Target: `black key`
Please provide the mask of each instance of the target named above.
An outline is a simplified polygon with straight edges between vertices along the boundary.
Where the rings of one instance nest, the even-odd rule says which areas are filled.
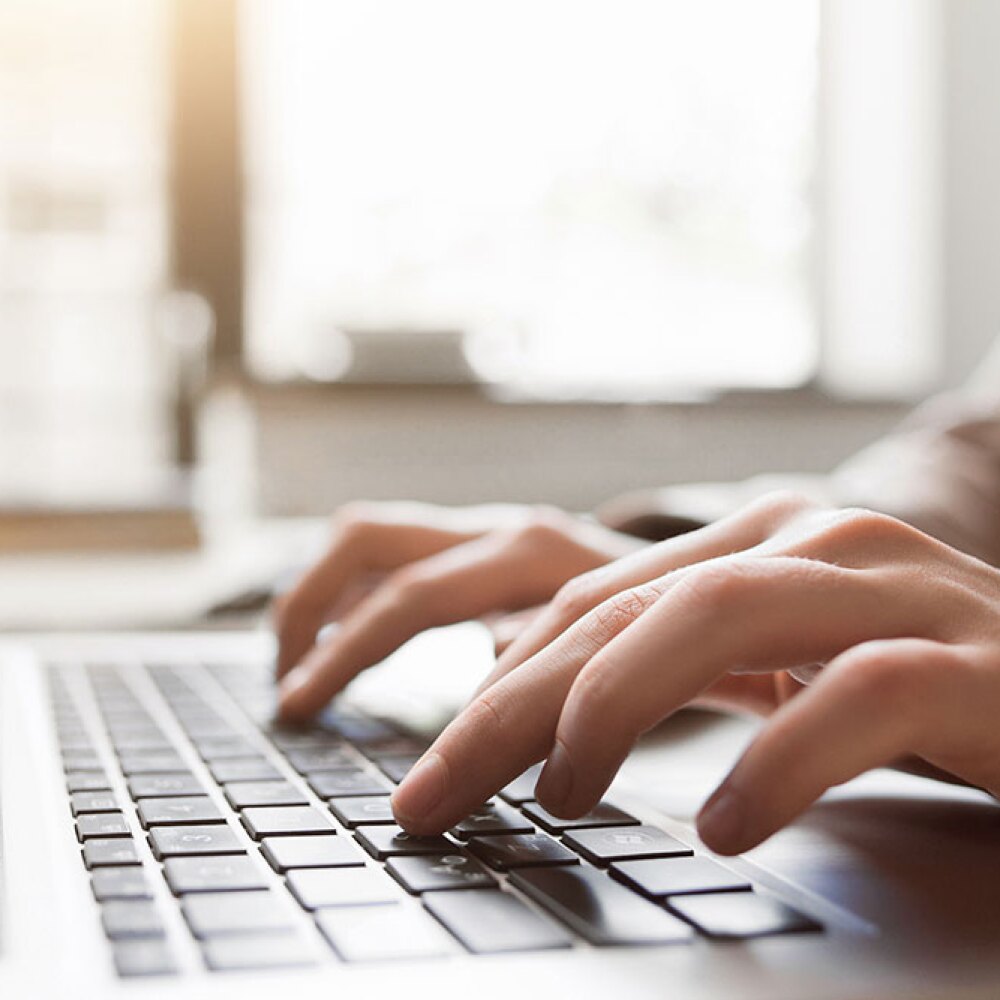
[[[350,906],[323,910],[317,916],[317,923],[340,958],[347,962],[357,962],[429,958],[448,954],[454,947],[437,923],[420,909],[397,904],[382,906]]]
[[[593,945],[619,945],[662,944],[688,941],[693,938],[690,927],[655,905],[610,879],[604,872],[583,866],[565,866],[554,868],[521,869],[510,874],[511,883],[552,913],[558,919]]]
[[[269,762],[263,756],[254,758],[238,758],[215,761],[210,764],[209,768],[214,778],[220,783],[248,781],[265,781],[281,779],[281,773]]]
[[[571,938],[565,930],[548,917],[538,913],[510,893],[493,890],[472,890],[464,892],[427,893],[423,897],[424,905],[469,951],[480,954],[567,948],[571,946]]]
[[[103,770],[97,753],[93,750],[76,750],[62,752],[63,765],[66,772],[77,771]]]
[[[611,872],[613,877],[648,896],[659,899],[669,896],[728,891],[745,891],[751,889],[751,883],[708,858],[695,856],[618,862],[611,865]]]
[[[563,819],[553,815],[536,803],[532,802],[523,806],[524,813],[548,832],[558,834],[568,830],[614,826],[638,825],[638,820],[609,803],[601,802],[591,812],[575,819]]]
[[[289,782],[278,780],[279,781],[235,782],[225,786],[226,797],[234,808],[239,809],[250,807],[293,805],[305,805],[309,802],[305,795]]]
[[[379,768],[390,780],[396,783],[400,783],[421,757],[417,754],[410,755],[399,755],[379,756],[376,761]]]
[[[139,800],[137,807],[138,815],[144,828],[155,826],[223,822],[224,816],[216,804],[206,796],[170,798],[150,798]]]
[[[362,824],[395,824],[395,819],[391,809],[389,796],[364,796],[356,797],[333,798],[329,800],[329,807],[340,822],[352,829]]]
[[[377,860],[385,860],[390,857],[445,853],[458,850],[454,844],[443,836],[417,837],[407,833],[397,825],[363,826],[356,829],[355,836],[362,847]]]
[[[392,785],[382,776],[357,769],[345,769],[337,771],[328,771],[312,773],[308,777],[309,785],[319,797],[326,798],[349,796],[384,795],[393,791]]]
[[[127,940],[116,943],[113,949],[113,957],[117,974],[124,978],[148,976],[168,975],[176,973],[178,969],[171,953],[164,941],[155,939]]]
[[[131,831],[123,814],[119,813],[82,814],[76,822],[78,840],[85,841],[93,838],[124,837],[130,836]]]
[[[382,721],[366,717],[349,715],[341,713],[335,713],[324,717],[323,722],[333,731],[349,742],[361,746],[384,744],[389,741],[396,741],[401,738],[401,734]]]
[[[303,908],[313,910],[325,907],[376,904],[394,902],[399,899],[398,891],[382,872],[367,868],[346,867],[333,868],[294,869],[287,874],[288,887]]]
[[[128,751],[130,752],[120,754],[119,760],[122,771],[127,776],[143,774],[163,774],[181,772],[186,769],[186,763],[178,753]]]
[[[709,937],[720,939],[735,940],[791,933],[816,932],[822,930],[821,925],[804,914],[774,898],[746,892],[724,893],[672,897],[668,902],[671,909]]]
[[[234,893],[215,893],[193,894],[185,897],[182,904],[182,910],[192,932],[197,938],[208,938],[224,935],[257,932],[285,931],[294,929],[295,919],[290,906],[272,890]]]
[[[261,851],[264,857],[275,870],[282,874],[291,869],[364,866],[364,859],[357,847],[349,838],[329,835],[310,835],[306,836],[282,836],[265,838],[261,844]]]
[[[578,864],[578,857],[557,841],[542,833],[475,837],[469,844],[469,849],[492,869],[502,871],[524,867],[570,864]]]
[[[564,843],[595,864],[603,865],[613,860],[689,856],[694,852],[685,844],[653,826],[634,826],[585,829],[568,832],[563,838]]]
[[[406,736],[395,735],[358,744],[359,751],[370,760],[380,763],[383,758],[411,756],[419,759],[427,749],[428,744]]]
[[[112,899],[143,899],[151,897],[151,889],[140,867],[105,867],[94,869],[91,874],[91,884],[95,898],[100,902]]]
[[[164,863],[164,873],[168,884],[175,896],[196,892],[267,889],[268,883],[257,861],[245,856],[227,857],[170,857]]]
[[[158,938],[164,936],[165,930],[158,912],[153,902],[146,900],[113,900],[102,904],[101,917],[105,933],[109,939],[115,941],[133,938]]]
[[[233,737],[239,735],[237,729],[228,722],[220,717],[207,715],[180,720],[182,727],[190,738],[212,737],[216,738]]]
[[[462,839],[467,839],[481,835],[500,834],[534,833],[534,827],[515,809],[505,803],[488,803],[481,806],[458,823],[450,832]]]
[[[166,774],[138,775],[130,777],[127,781],[130,793],[134,799],[165,797],[178,797],[204,794],[204,789],[196,777],[191,773],[178,772]]]
[[[110,792],[78,792],[70,796],[71,809],[74,816],[93,813],[108,813],[120,811],[120,805],[114,794]]]
[[[233,830],[225,825],[192,825],[188,826],[154,827],[150,830],[149,839],[155,856],[160,860],[167,857],[230,854],[245,854],[243,845]]]
[[[213,937],[203,942],[202,949],[206,964],[212,971],[239,971],[306,966],[315,962],[312,950],[304,939],[295,932],[255,933]]]
[[[110,789],[109,779],[104,771],[74,771],[66,774],[66,785],[68,792],[72,793],[96,791],[106,791]]]
[[[352,755],[344,746],[338,745],[292,750],[288,751],[287,758],[292,767],[300,773],[318,772],[328,770],[336,770],[353,767],[355,761]]]
[[[499,796],[507,802],[515,805],[534,800],[535,796],[534,791],[543,766],[541,762],[531,767],[499,792]]]
[[[192,741],[195,745],[201,757],[208,762],[250,756],[256,753],[256,750],[250,742],[241,737],[201,737]]]
[[[326,834],[335,831],[335,826],[329,817],[311,806],[289,806],[287,807],[255,808],[246,809],[242,815],[242,822],[248,833],[256,840],[269,836],[277,836],[285,834]]]
[[[135,843],[131,839],[117,838],[94,838],[84,842],[83,849],[84,860],[88,869],[107,866],[140,865],[140,861]]]
[[[301,730],[279,728],[269,734],[272,741],[278,748],[286,752],[303,749],[309,749],[330,747],[335,748],[344,748],[344,741],[335,734],[318,728]]]
[[[487,888],[497,885],[494,877],[475,859],[456,850],[451,853],[443,853],[432,855],[390,858],[385,869],[405,887],[408,892],[415,894],[431,891]]]
[[[174,748],[163,734],[155,730],[141,730],[132,732],[124,732],[116,734],[111,734],[111,741],[114,747],[119,754],[129,751],[140,752],[170,752]]]

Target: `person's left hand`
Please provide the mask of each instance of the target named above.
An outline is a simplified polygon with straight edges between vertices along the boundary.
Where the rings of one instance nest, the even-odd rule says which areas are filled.
[[[896,520],[864,510],[828,511],[784,495],[757,503],[734,517],[704,530],[715,548],[729,536],[729,555],[698,561],[699,532],[656,545],[572,581],[501,657],[492,675],[401,784],[392,799],[396,817],[409,832],[428,835],[448,828],[533,763],[548,758],[536,790],[541,805],[560,817],[579,817],[597,803],[640,734],[682,706],[702,696],[730,692],[733,703],[762,700],[771,717],[699,815],[699,832],[709,847],[723,854],[749,850],[786,824],[834,784],[911,754],[997,796],[1000,779],[1000,571],[949,547]]]

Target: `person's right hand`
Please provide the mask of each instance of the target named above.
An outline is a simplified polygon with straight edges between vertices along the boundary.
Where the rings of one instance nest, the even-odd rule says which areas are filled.
[[[289,722],[310,719],[357,674],[386,657],[410,638],[425,629],[546,603],[570,579],[646,546],[644,542],[601,526],[592,520],[546,507],[503,505],[451,508],[412,503],[349,504],[334,515],[330,548],[290,593],[276,601],[274,615],[279,644],[280,715]],[[317,645],[317,631],[330,622],[337,623],[329,638]]]

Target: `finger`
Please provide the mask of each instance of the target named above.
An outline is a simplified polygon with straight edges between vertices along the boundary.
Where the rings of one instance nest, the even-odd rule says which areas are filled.
[[[537,606],[512,614],[505,614],[487,621],[494,643],[494,653],[498,656],[515,641],[542,611],[542,607]]]
[[[752,848],[791,821],[830,788],[875,767],[888,765],[913,747],[933,705],[935,729],[946,729],[963,721],[942,717],[937,697],[960,654],[953,647],[919,638],[870,642],[849,650],[829,664],[817,681],[777,712],[702,809],[698,821],[699,833],[711,850],[730,855]]]
[[[742,509],[734,515],[692,532],[641,550],[578,577],[562,588],[550,606],[500,656],[495,667],[477,689],[476,696],[541,650],[587,613],[615,595],[681,568],[752,548],[765,540],[781,525],[815,508],[813,504],[793,494],[782,493],[771,495]]]
[[[448,828],[549,752],[562,705],[580,665],[588,661],[610,637],[622,630],[656,600],[660,592],[651,586],[609,602],[590,613],[573,631],[561,637],[521,670],[509,674],[473,700],[442,733],[393,794],[392,803],[396,819],[409,831],[416,834],[436,833]]]
[[[418,633],[429,628],[472,619],[499,608],[515,608],[534,605],[557,586],[522,545],[518,533],[495,533],[452,547],[400,570],[339,622],[340,628],[330,641],[316,648],[282,683],[280,693],[280,715],[288,721],[310,718],[361,671],[380,661]]]
[[[437,553],[475,536],[426,524],[375,522],[353,515],[342,518],[334,529],[334,538],[325,556],[309,570],[292,591],[283,598],[276,621],[279,644],[277,675],[279,679],[298,663],[314,643],[316,633],[350,584],[372,572],[386,572]]]
[[[910,634],[914,624],[907,606],[888,595],[874,601],[872,580],[861,573],[821,563],[787,558],[755,559],[736,557],[682,572],[682,581],[666,591],[656,604],[583,666],[569,691],[557,728],[554,753],[549,757],[535,790],[544,807],[561,816],[580,816],[597,803],[640,734],[694,698],[726,673],[781,670],[798,664],[825,661],[845,649],[873,637]]]

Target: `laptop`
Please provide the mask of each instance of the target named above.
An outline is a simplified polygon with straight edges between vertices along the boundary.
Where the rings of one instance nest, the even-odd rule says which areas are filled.
[[[600,806],[581,820],[561,821],[533,801],[535,769],[523,775],[442,838],[409,838],[393,824],[387,795],[491,661],[486,634],[474,625],[428,632],[371,672],[307,729],[282,728],[273,724],[273,640],[265,633],[35,635],[0,647],[0,992],[5,997],[307,998],[460,997],[891,998],[1000,996],[1000,808],[983,794],[889,772],[874,773],[829,795],[799,822],[744,858],[716,858],[699,843],[692,822],[695,810],[747,737],[746,724],[685,712],[641,744]]]

